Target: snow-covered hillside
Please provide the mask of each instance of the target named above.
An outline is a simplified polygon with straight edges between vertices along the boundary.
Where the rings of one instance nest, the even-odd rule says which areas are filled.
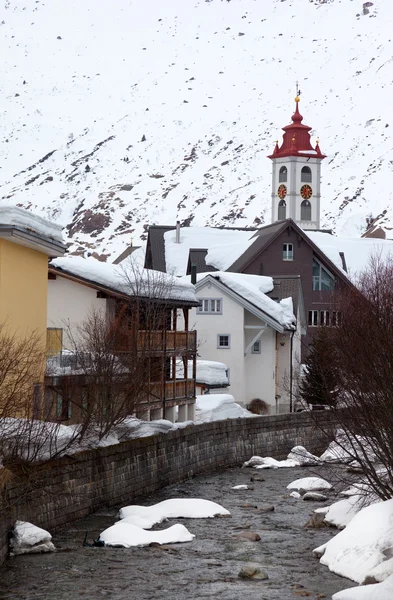
[[[393,121],[390,104],[393,90],[392,13],[390,0],[376,0],[365,16],[361,0],[257,0],[111,0],[6,0],[0,11],[1,56],[0,71],[2,106],[0,157],[0,202],[23,205],[67,226],[72,251],[96,251],[101,258],[120,253],[132,238],[136,245],[148,224],[173,224],[177,219],[188,224],[253,226],[270,222],[271,164],[267,158],[294,110],[295,83],[297,78],[302,92],[300,108],[306,124],[313,127],[324,153],[322,191],[323,225],[345,235],[360,235],[366,225],[366,217],[386,213],[384,219],[393,222],[391,180],[393,165]]]

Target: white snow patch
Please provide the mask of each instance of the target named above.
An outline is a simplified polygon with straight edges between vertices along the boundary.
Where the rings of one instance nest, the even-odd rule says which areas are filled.
[[[232,487],[231,489],[236,490],[245,490],[249,489],[248,485],[242,484],[241,485],[237,485]]]
[[[58,224],[52,222],[38,215],[19,207],[13,206],[6,206],[2,205],[0,208],[0,223],[3,227],[9,225],[23,229],[28,232],[32,232],[44,237],[52,239],[58,243],[63,244],[62,227]]]
[[[251,244],[254,240],[252,238],[256,231],[229,230],[205,227],[188,227],[180,229],[180,243],[176,243],[176,234],[175,230],[168,231],[164,234],[165,246],[165,256],[167,272],[179,276],[186,275],[188,261],[190,249],[207,249],[206,263],[218,269],[226,270]]]
[[[52,537],[49,532],[29,522],[20,521],[16,521],[13,532],[13,535],[10,541],[10,546],[12,553],[16,555],[18,554],[35,553],[55,551],[55,547],[51,541]]]
[[[163,544],[167,544],[185,542],[191,542],[195,536],[188,531],[186,527],[181,524],[176,524],[166,529],[157,531],[146,531],[130,523],[120,521],[101,533],[99,539],[104,542],[106,546],[110,546],[125,547],[125,548],[147,546],[152,543]]]
[[[287,489],[294,490],[312,491],[323,490],[328,490],[332,488],[332,485],[324,479],[317,477],[308,477],[304,478],[300,478],[290,483],[287,487]]]
[[[147,506],[132,505],[121,508],[119,514],[121,520],[130,516],[137,516],[152,521],[156,524],[161,522],[166,519],[175,518],[212,518],[216,516],[229,516],[230,512],[219,504],[205,499],[195,499],[184,498],[180,499],[169,499],[151,506]]]
[[[100,284],[130,296],[137,296],[189,301],[196,302],[195,289],[191,283],[161,272],[145,269],[133,268],[129,270],[123,262],[118,265],[99,261],[91,257],[85,258],[78,256],[68,256],[62,258],[58,258],[51,261],[50,266],[60,269],[67,273],[83,278],[94,283]]]
[[[295,446],[290,452],[287,457],[289,459],[298,462],[299,466],[304,466],[320,464],[320,459],[316,456],[307,451],[307,449],[302,446]]]
[[[229,394],[207,394],[196,396],[196,422],[200,423],[233,418],[240,418],[257,417],[257,416],[236,403],[234,397]]]
[[[333,572],[353,580],[359,583],[363,583],[373,569],[385,561],[387,557],[391,557],[393,552],[393,499],[376,503],[364,508],[357,513],[343,530],[325,544],[315,549],[314,553],[321,558],[320,562],[325,565]]]
[[[338,592],[332,596],[332,600],[392,600],[393,596],[393,574],[383,582],[366,586],[354,587]]]
[[[295,491],[292,491],[289,495],[294,498],[297,499],[301,498],[301,494]]]

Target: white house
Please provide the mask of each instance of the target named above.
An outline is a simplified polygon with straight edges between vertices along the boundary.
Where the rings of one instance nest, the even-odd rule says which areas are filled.
[[[246,406],[253,398],[265,401],[270,414],[290,411],[296,371],[299,367],[300,340],[305,331],[304,324],[304,310],[300,282],[300,278],[291,278],[293,294],[296,298],[296,318],[294,314],[292,298],[281,299],[277,290],[277,302],[265,294],[275,289],[272,278],[268,277],[217,271],[209,274],[200,274],[196,285],[197,297],[201,306],[191,309],[190,324],[197,332],[198,356],[203,359],[222,362],[227,365],[230,385],[229,391],[238,403]],[[288,285],[282,287],[288,290]]]

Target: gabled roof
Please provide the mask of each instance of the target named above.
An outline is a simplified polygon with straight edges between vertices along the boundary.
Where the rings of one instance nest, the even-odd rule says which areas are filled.
[[[268,277],[238,273],[232,273],[219,271],[200,276],[196,286],[197,291],[209,283],[222,290],[236,301],[247,310],[265,322],[270,326],[277,331],[282,332],[296,329],[296,320],[293,312],[293,308],[291,298],[284,299],[279,304],[267,296],[267,292],[272,291],[273,283],[272,278]]]
[[[336,265],[307,234],[304,230],[299,227],[291,218],[277,222],[260,229],[254,236],[254,241],[247,249],[228,269],[228,271],[237,272],[241,272],[284,231],[288,228],[292,228],[299,236],[306,243],[311,247],[315,255],[319,259],[330,269],[333,274],[348,284],[352,285],[342,269],[337,267]]]

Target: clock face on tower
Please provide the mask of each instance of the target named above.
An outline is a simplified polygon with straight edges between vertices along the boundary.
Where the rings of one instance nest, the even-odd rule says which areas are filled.
[[[310,185],[306,184],[302,186],[300,190],[300,193],[303,199],[309,200],[311,198],[312,194],[312,189]]]
[[[287,193],[287,189],[285,185],[283,184],[281,184],[278,188],[277,195],[278,193],[278,197],[282,200],[286,197]]]

